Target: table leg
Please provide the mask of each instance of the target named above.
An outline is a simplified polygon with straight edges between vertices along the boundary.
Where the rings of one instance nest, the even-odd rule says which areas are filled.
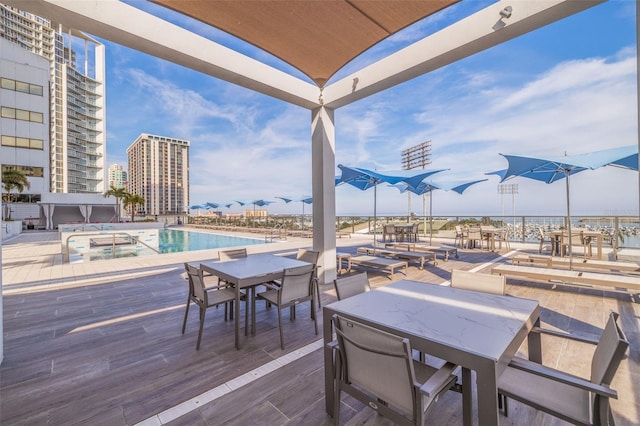
[[[479,425],[486,426],[495,426],[499,425],[498,395],[497,388],[497,382],[495,368],[495,364],[491,364],[481,369],[476,370],[476,382],[477,390],[478,412]]]
[[[462,370],[462,384],[463,406],[463,426],[473,426],[473,398],[472,385],[471,370],[463,367]]]
[[[332,329],[331,313],[325,308],[323,308],[323,328],[324,350],[324,363],[325,385],[325,409],[328,414],[333,417],[334,413],[334,401],[335,397],[334,392],[333,361],[333,354],[328,345],[332,340],[333,336]]]
[[[530,332],[527,337],[528,347],[529,360],[541,364],[542,362],[541,334],[534,332]],[[534,327],[540,327],[540,317],[534,322]]]
[[[255,335],[256,331],[256,291],[256,287],[252,286],[250,291],[251,295],[251,335]]]
[[[235,345],[236,349],[240,349],[239,340],[239,328],[240,324],[239,320],[240,314],[240,287],[237,283],[235,286],[235,305],[236,313],[234,316],[235,339]],[[248,309],[248,306],[245,306],[245,309]]]

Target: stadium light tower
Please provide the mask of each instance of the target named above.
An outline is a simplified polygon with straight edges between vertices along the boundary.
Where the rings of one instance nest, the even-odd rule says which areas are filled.
[[[405,170],[409,170],[421,167],[423,169],[425,169],[427,165],[431,164],[431,140],[427,140],[427,141],[412,147],[406,149],[402,151],[402,168]],[[426,235],[426,194],[423,194],[423,210],[422,214],[424,223],[423,226],[423,235]],[[408,211],[407,222],[410,222],[411,210],[411,192],[407,190],[408,196]],[[429,192],[429,196],[431,197],[431,192]]]

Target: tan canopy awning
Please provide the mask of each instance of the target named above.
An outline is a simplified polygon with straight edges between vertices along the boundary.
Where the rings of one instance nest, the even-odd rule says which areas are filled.
[[[455,0],[375,0],[276,0],[272,1],[256,0],[213,1],[208,0],[150,0],[187,15],[235,36],[264,50],[288,63],[308,76],[320,87],[342,67],[368,49],[387,37],[428,16],[459,1]]]

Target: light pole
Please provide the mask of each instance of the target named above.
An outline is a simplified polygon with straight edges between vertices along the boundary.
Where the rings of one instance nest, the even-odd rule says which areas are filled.
[[[518,194],[518,184],[498,184],[498,192],[501,196],[501,207],[502,221],[504,225],[504,194],[512,194],[512,217],[514,230],[515,232],[515,195]]]
[[[427,165],[431,164],[431,140],[428,140],[422,143],[404,150],[401,152],[402,168],[405,170],[409,170],[421,167],[425,169]],[[426,235],[426,192],[423,196],[423,235]],[[410,202],[411,192],[407,190],[409,203],[409,210],[407,220],[408,223],[410,219]],[[430,210],[430,236],[432,233],[432,214]],[[431,193],[428,194],[431,198]]]

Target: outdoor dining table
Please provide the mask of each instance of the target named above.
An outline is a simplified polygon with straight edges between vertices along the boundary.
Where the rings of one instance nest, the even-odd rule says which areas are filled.
[[[484,426],[499,425],[497,386],[498,379],[524,341],[528,337],[529,359],[541,363],[541,341],[538,333],[529,333],[534,326],[539,326],[541,309],[538,301],[466,290],[408,280],[402,280],[368,292],[359,294],[323,307],[323,322],[326,411],[333,416],[334,399],[332,370],[333,356],[329,343],[333,340],[332,316],[336,314],[410,339],[411,348],[462,366],[463,404],[463,421],[465,425],[472,425],[472,388],[471,371],[476,371],[476,378],[479,424]]]
[[[492,227],[486,227],[482,226],[481,229],[482,236],[487,240],[487,251],[495,251],[495,236],[500,234],[504,231],[500,228]]]
[[[603,245],[602,240],[603,234],[597,231],[572,230],[572,243],[575,245],[581,238],[590,238],[596,242],[596,259],[602,260],[602,247]],[[564,255],[562,249],[562,242],[563,238],[568,239],[568,231],[564,230],[554,230],[549,233],[552,243],[555,247],[555,253],[562,256]]]
[[[260,254],[253,254],[246,257],[223,261],[217,261],[201,262],[201,268],[205,271],[215,275],[234,286],[236,294],[235,304],[236,308],[240,306],[241,289],[248,288],[281,278],[284,269],[308,265],[309,263],[303,261],[266,253]],[[239,337],[239,330],[240,326],[239,321],[239,308],[237,313],[234,318],[235,324],[235,345],[236,349],[240,349]],[[252,315],[252,330],[255,330],[255,315]],[[248,300],[246,309],[249,309]]]

